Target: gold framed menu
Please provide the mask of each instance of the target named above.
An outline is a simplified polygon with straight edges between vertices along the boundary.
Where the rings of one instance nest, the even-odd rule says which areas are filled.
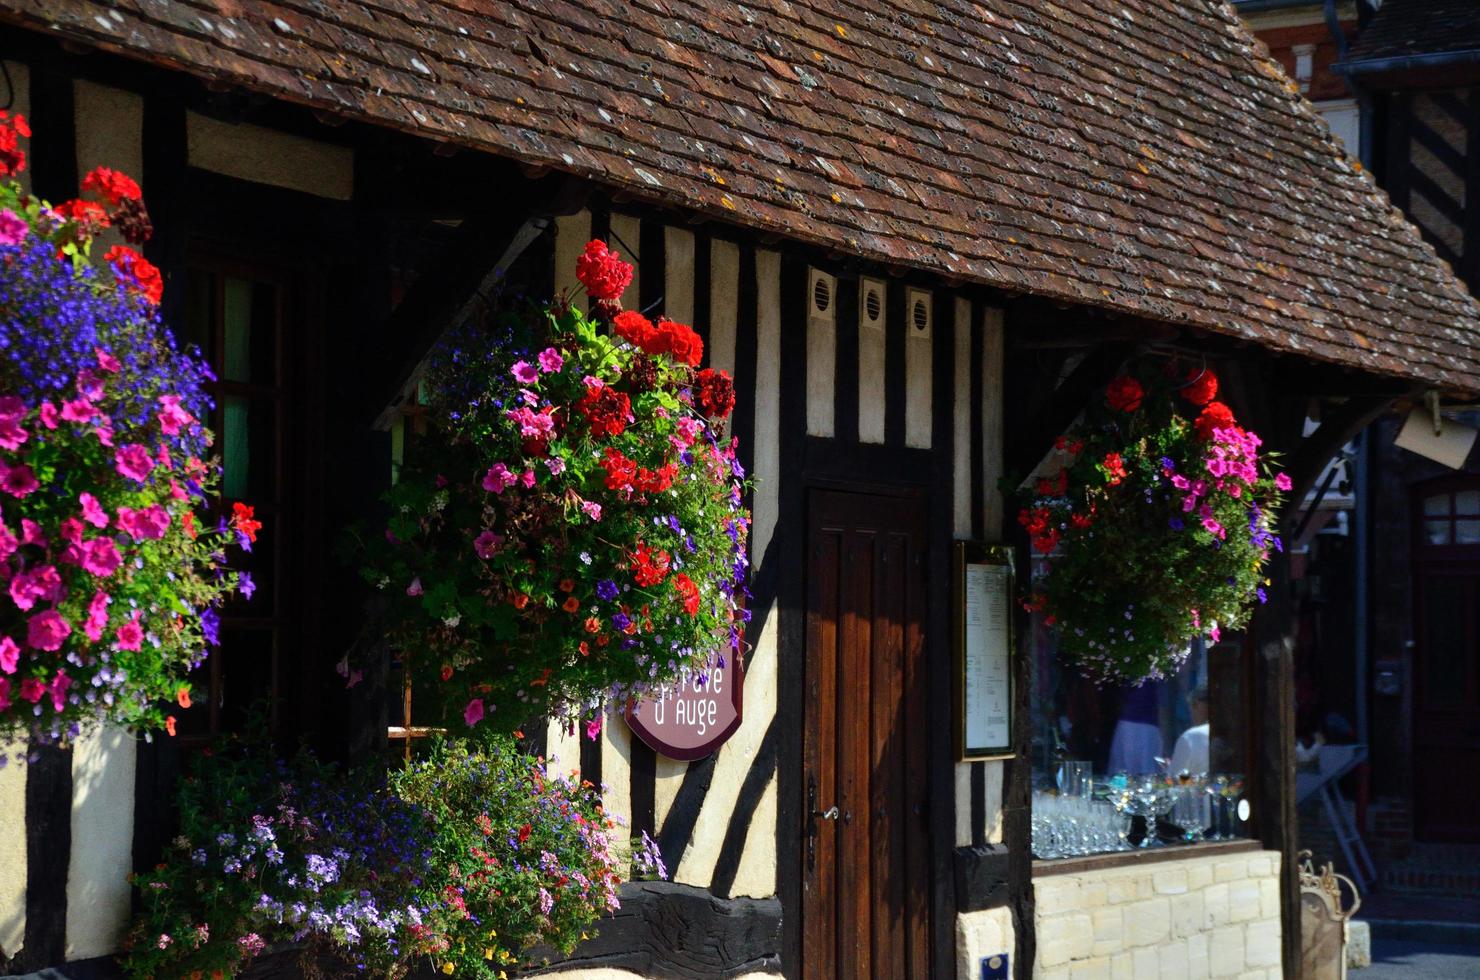
[[[957,757],[964,761],[1013,757],[1013,599],[1014,565],[1012,551],[1006,546],[957,541],[954,548],[954,614],[956,659],[955,724]]]

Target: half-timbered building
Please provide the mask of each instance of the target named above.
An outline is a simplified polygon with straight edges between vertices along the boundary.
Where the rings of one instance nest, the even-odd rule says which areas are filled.
[[[660,755],[615,718],[596,741],[538,722],[525,732],[535,748],[607,787],[607,805],[658,839],[673,881],[630,885],[621,914],[554,971],[609,968],[643,976],[1050,977],[1085,968],[1125,976],[1278,975],[1296,961],[1292,680],[1282,573],[1251,630],[1218,650],[1218,724],[1235,733],[1253,811],[1244,840],[1034,862],[1030,849],[1035,693],[1028,623],[1014,665],[1014,744],[1006,758],[962,762],[953,740],[952,542],[1020,542],[1005,495],[1128,358],[1178,355],[1218,366],[1234,406],[1285,454],[1299,494],[1350,435],[1400,395],[1480,390],[1480,312],[1451,271],[1378,191],[1228,6],[1208,0],[739,4],[439,0],[0,2],[4,99],[33,120],[36,191],[60,199],[98,162],[139,175],[157,228],[151,255],[167,276],[165,317],[214,360],[226,494],[253,497],[270,528],[253,559],[262,601],[252,616],[230,620],[177,739],[143,744],[117,732],[91,736],[0,773],[0,960],[17,973],[114,954],[130,909],[129,870],[152,865],[170,834],[169,798],[184,756],[234,728],[265,697],[275,732],[341,756],[387,750],[387,732],[410,736],[382,677],[347,692],[332,667],[361,637],[359,587],[332,555],[336,530],[372,508],[414,423],[417,370],[433,342],[493,291],[575,294],[573,258],[588,239],[605,239],[638,266],[625,303],[695,324],[711,363],[736,377],[735,429],[753,485],[753,601],[739,725],[710,755],[686,760]]]

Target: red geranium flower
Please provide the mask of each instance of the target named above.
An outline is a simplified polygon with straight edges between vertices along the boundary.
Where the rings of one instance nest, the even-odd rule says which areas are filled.
[[[639,586],[649,587],[661,583],[668,573],[671,557],[666,551],[650,549],[645,543],[639,543],[632,557],[634,579]]]
[[[151,305],[158,305],[162,297],[163,283],[159,270],[140,253],[126,246],[114,246],[104,255],[104,260],[112,265],[119,279],[143,295]]]
[[[735,406],[735,391],[733,381],[729,374],[721,370],[706,368],[698,373],[695,382],[697,397],[700,408],[706,416],[721,418],[727,417]]]
[[[667,319],[660,321],[653,336],[643,344],[644,351],[654,355],[664,353],[670,354],[676,362],[686,363],[695,368],[702,362],[703,346],[702,340],[689,326]]]
[[[1236,427],[1236,422],[1231,410],[1226,404],[1215,401],[1208,404],[1195,421],[1194,426],[1200,437],[1206,440],[1212,439],[1216,429]]]
[[[1126,375],[1122,375],[1111,382],[1107,388],[1106,395],[1107,404],[1115,411],[1132,412],[1140,408],[1144,394],[1143,386],[1135,379]]]
[[[587,420],[592,434],[598,437],[604,436],[613,437],[621,434],[625,429],[631,416],[631,405],[629,396],[608,386],[589,388],[575,406],[576,411]]]
[[[632,345],[643,349],[649,341],[655,330],[651,322],[645,317],[634,311],[624,311],[616,315],[613,321],[613,327],[618,336],[625,340]]]
[[[1204,369],[1192,369],[1187,376],[1187,383],[1180,391],[1180,396],[1193,405],[1207,405],[1217,394],[1219,385],[1217,377],[1212,371]]]
[[[106,167],[97,167],[86,175],[81,184],[81,188],[84,192],[95,191],[106,201],[109,207],[116,208],[125,201],[137,201],[141,199],[142,193],[138,184],[126,174]]]
[[[679,573],[674,576],[673,585],[675,590],[682,598],[685,612],[692,617],[698,614],[700,603],[700,598],[697,585],[684,573]]]
[[[255,542],[257,533],[262,528],[262,523],[254,518],[254,507],[237,501],[233,506],[232,527],[238,533],[245,536],[250,542]]]
[[[620,259],[619,253],[609,249],[603,241],[593,240],[588,243],[583,253],[577,260],[576,275],[590,297],[596,300],[618,300],[633,278],[633,267]]]
[[[1109,485],[1114,486],[1119,485],[1127,475],[1121,454],[1112,452],[1105,455],[1102,465]]]
[[[18,113],[11,121],[5,111],[0,110],[0,177],[24,172],[26,164],[26,155],[19,147],[19,137],[31,137],[31,131],[24,117]]]

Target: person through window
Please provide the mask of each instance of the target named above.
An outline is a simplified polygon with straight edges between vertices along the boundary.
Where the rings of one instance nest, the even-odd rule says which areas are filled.
[[[1207,775],[1209,767],[1209,696],[1206,684],[1200,684],[1188,695],[1188,703],[1192,724],[1176,740],[1170,764],[1170,772],[1174,775],[1185,772],[1195,776]]]

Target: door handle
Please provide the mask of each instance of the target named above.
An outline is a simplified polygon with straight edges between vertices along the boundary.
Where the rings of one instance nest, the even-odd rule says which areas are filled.
[[[815,819],[830,820],[836,821],[839,817],[840,813],[838,805],[834,805],[824,811],[813,811],[812,816]]]

